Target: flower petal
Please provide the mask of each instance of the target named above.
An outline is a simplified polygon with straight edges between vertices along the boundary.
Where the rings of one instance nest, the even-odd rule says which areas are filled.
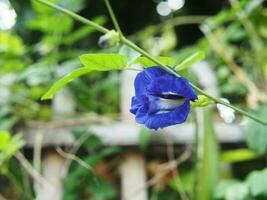
[[[145,124],[148,128],[157,130],[158,128],[162,128],[173,125],[182,123],[186,120],[190,110],[190,102],[188,99],[183,105],[176,109],[170,112],[146,116]]]
[[[132,114],[136,114],[137,111],[141,105],[140,102],[137,97],[133,96],[132,98],[130,111]]]
[[[135,90],[135,95],[138,96],[139,96],[145,93],[145,89],[148,84],[153,80],[158,77],[168,74],[166,71],[161,68],[157,66],[155,67],[148,68],[139,73],[136,77],[134,82]]]
[[[141,101],[142,103],[138,110],[137,110],[135,119],[137,120],[135,121],[141,124],[144,124],[147,120],[149,116],[148,115],[149,105],[148,98],[144,96],[142,96]]]
[[[170,74],[166,74],[166,75],[159,77],[153,80],[146,88],[148,93],[154,95],[159,96],[163,94],[175,94],[180,95],[187,98],[187,99],[192,100],[192,101],[197,99],[197,95],[196,94],[192,88],[190,84],[186,79],[182,77],[178,78]]]

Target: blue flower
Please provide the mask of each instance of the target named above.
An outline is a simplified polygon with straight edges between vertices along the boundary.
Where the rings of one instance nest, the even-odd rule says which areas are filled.
[[[136,121],[141,124],[145,124],[148,128],[157,130],[158,128],[162,128],[173,125],[182,123],[186,120],[188,115],[190,111],[190,101],[193,101],[197,99],[197,95],[196,94],[189,83],[188,80],[182,77],[178,78],[159,67],[155,66],[144,70],[137,75],[134,83],[135,89],[135,95],[132,99],[131,107],[130,112],[136,115]]]

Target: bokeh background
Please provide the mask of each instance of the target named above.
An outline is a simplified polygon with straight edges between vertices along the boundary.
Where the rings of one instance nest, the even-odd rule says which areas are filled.
[[[35,1],[0,0],[0,200],[33,199],[99,200],[112,199],[155,200],[190,199],[197,200],[220,199],[232,200],[267,199],[267,170],[266,172],[267,131],[265,127],[243,117],[224,108],[217,110],[215,106],[205,109],[193,109],[187,123],[155,133],[134,123],[134,118],[127,110],[132,93],[132,84],[136,71],[91,72],[74,80],[57,93],[53,100],[41,101],[41,97],[55,82],[68,73],[81,66],[78,56],[87,53],[117,53],[123,47],[119,45],[103,49],[97,44],[101,34],[89,26],[84,25],[59,11],[47,7]],[[111,3],[123,32],[129,39],[154,56],[169,56],[180,62],[196,51],[204,51],[207,56],[204,60],[179,73],[215,96],[226,98],[232,103],[267,121],[266,87],[267,59],[267,11],[265,1],[261,0],[216,0],[173,0],[119,1],[112,0]],[[113,26],[103,0],[52,0],[57,4],[110,29]]]

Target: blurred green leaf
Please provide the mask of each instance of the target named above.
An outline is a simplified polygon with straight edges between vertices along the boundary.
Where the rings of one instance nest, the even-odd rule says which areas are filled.
[[[247,184],[253,197],[262,196],[263,196],[267,197],[267,168],[263,169],[265,170],[258,171],[254,171],[251,173],[249,175],[246,180],[246,184]]]
[[[249,200],[249,189],[247,186],[247,185],[235,180],[223,180],[222,182],[221,180],[216,188],[215,193],[214,195],[215,199],[236,200]]]
[[[180,71],[185,69],[190,66],[196,62],[197,62],[205,58],[205,52],[201,51],[197,51],[199,52],[196,52],[188,57],[186,59],[176,66],[175,67],[176,71]]]
[[[255,152],[259,154],[263,154],[267,152],[267,127],[260,124],[252,120],[248,119],[248,122],[246,123],[245,130],[245,138],[249,148],[253,149]],[[254,112],[254,115],[263,120],[267,120],[267,114],[266,116],[267,110],[267,104],[265,104],[260,107],[257,112]]]
[[[84,138],[85,138],[85,139],[82,144],[85,148],[93,149],[101,146],[102,144],[102,142],[100,138],[93,134],[87,132],[87,130],[83,128],[76,128],[73,132],[74,135],[77,140]]]
[[[6,131],[0,131],[0,162],[4,162],[7,159],[11,158],[15,153],[17,151],[24,146],[25,143],[24,142],[22,139],[22,135],[21,134],[17,134],[11,137],[10,133]]]
[[[145,57],[141,57],[137,58],[134,62],[135,64],[139,64],[143,66],[145,68],[151,67],[153,66],[157,66],[159,65],[155,63],[149,59]],[[173,67],[176,62],[175,59],[168,57],[156,57],[156,59],[167,66]]]
[[[58,32],[61,33],[66,33],[70,32],[73,26],[73,20],[72,18],[61,13],[57,13],[59,14],[47,15],[39,15],[33,20],[28,23],[29,28],[33,29],[34,30],[39,30],[46,33],[50,34]]]
[[[7,149],[10,141],[10,136],[9,132],[5,131],[1,131],[0,134],[0,150],[3,151]]]
[[[140,130],[139,135],[139,146],[141,150],[145,151],[147,147],[148,146],[152,135],[150,131],[146,127],[142,127]]]
[[[89,199],[92,200],[105,200],[109,198],[113,198],[116,194],[116,190],[115,190],[114,186],[113,186],[108,182],[101,178],[96,176],[95,176],[91,178],[87,181],[87,186],[89,190],[93,193],[93,196]]]
[[[258,156],[255,152],[249,149],[236,149],[238,150],[233,150],[223,151],[221,154],[221,161],[226,162],[240,162],[249,160],[257,158]]]
[[[136,60],[137,58],[141,56],[141,54],[140,53],[125,45],[122,45],[122,46],[119,51],[120,54],[125,55],[128,59],[128,64],[129,64]]]
[[[2,53],[14,55],[21,55],[24,53],[25,53],[26,48],[23,44],[23,42],[21,39],[21,38],[14,34],[12,34],[8,32],[0,32],[0,53]]]
[[[202,200],[212,199],[212,197],[214,194],[215,188],[217,184],[219,176],[219,149],[215,133],[214,131],[212,117],[210,109],[206,107],[197,110],[197,168],[197,172],[195,190],[196,194],[195,195],[195,199]]]
[[[64,86],[76,78],[92,71],[90,68],[79,68],[75,70],[62,78],[58,81],[43,95],[41,99],[43,100],[52,99],[55,93]]]
[[[262,3],[266,0],[252,0],[254,1],[248,0],[246,6],[245,5],[245,10],[246,14],[250,14],[252,12],[258,7],[261,5],[262,5]]]
[[[93,70],[100,71],[119,70],[120,70],[124,69],[127,65],[127,57],[123,55],[119,54],[85,54],[80,56],[80,60],[84,67],[93,71]]]
[[[82,27],[70,33],[69,35],[65,36],[63,41],[62,42],[67,45],[71,45],[83,38],[85,37],[89,37],[89,35],[95,31],[95,28],[94,28],[90,26],[82,26]],[[106,22],[106,18],[104,16],[100,16],[95,18],[93,20],[91,20],[100,25],[102,25]]]
[[[194,181],[194,173],[191,169],[190,171],[184,171],[177,176],[173,177],[168,183],[171,188],[176,191],[179,192],[182,190],[184,190],[189,193],[192,192],[193,185]]]

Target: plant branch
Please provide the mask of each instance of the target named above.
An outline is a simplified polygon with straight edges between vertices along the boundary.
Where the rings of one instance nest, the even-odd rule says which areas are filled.
[[[72,12],[64,8],[58,6],[46,0],[34,0],[53,8],[59,10],[72,17],[78,21],[85,24],[93,26],[97,30],[103,33],[107,33],[109,30],[91,21]],[[195,85],[191,83],[191,86],[199,93],[206,96],[212,100],[216,103],[224,105],[247,117],[263,125],[267,126],[267,121],[265,121],[252,115],[245,111],[232,105],[232,104],[227,103],[220,99],[212,96],[202,90]],[[175,71],[171,68],[165,65],[156,59],[144,50],[139,47],[123,36],[122,35],[121,42],[124,44],[140,53],[152,61],[157,64],[171,74],[172,74],[177,77],[181,76]]]
[[[62,7],[50,2],[47,0],[35,0],[49,7],[53,8],[62,12],[70,16],[80,22],[84,24],[89,25],[93,27],[100,32],[104,33],[104,34],[108,32],[109,30],[102,26],[94,22],[79,15]]]
[[[109,0],[104,0],[105,3],[111,18],[116,30],[119,34],[121,36],[123,36],[123,34],[121,30],[119,25],[118,20],[117,20],[113,10],[110,4]]]

